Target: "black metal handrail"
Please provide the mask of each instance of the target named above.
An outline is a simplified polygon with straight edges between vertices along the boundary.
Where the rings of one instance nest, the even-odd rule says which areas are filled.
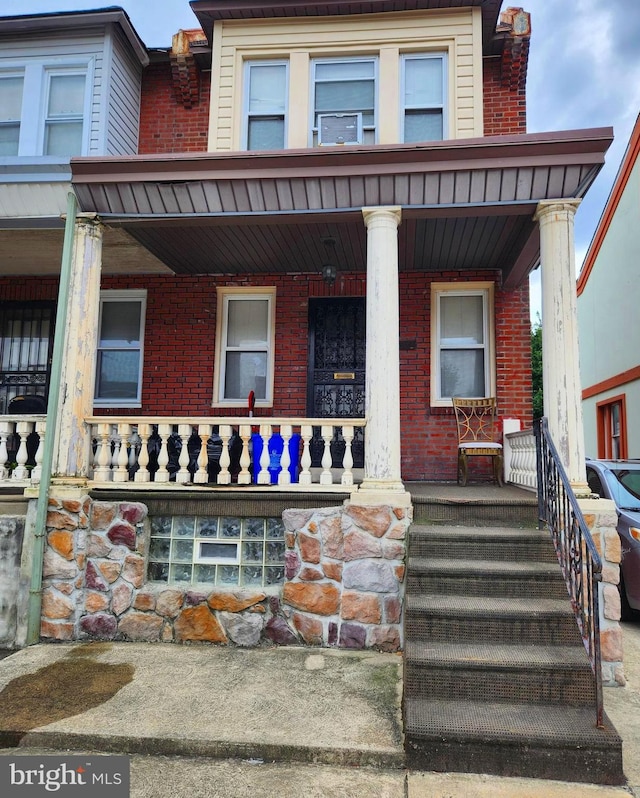
[[[602,562],[550,435],[546,418],[541,418],[534,424],[537,460],[539,520],[549,528],[565,581],[577,623],[595,677],[597,724],[600,728],[603,724],[603,705],[599,613],[599,591],[598,584],[602,579]]]

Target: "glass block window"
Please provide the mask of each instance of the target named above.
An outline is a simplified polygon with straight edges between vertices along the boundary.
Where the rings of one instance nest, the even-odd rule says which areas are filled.
[[[284,579],[284,528],[279,518],[255,518],[192,516],[158,516],[151,518],[151,535],[147,578],[151,581],[190,585],[243,586],[263,587],[282,583]]]

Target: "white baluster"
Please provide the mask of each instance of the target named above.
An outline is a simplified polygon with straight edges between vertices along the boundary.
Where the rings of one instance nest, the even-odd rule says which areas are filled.
[[[200,438],[201,445],[198,460],[198,469],[194,476],[194,482],[198,484],[206,484],[208,481],[208,451],[207,446],[212,430],[212,425],[202,424],[198,426],[198,434]]]
[[[301,470],[299,478],[299,484],[304,485],[312,485],[312,475],[310,469],[312,460],[310,452],[310,443],[313,432],[312,427],[307,425],[301,425],[301,436],[303,443],[303,452],[301,458]]]
[[[129,458],[127,448],[127,441],[131,431],[131,425],[128,423],[119,423],[117,426],[116,451],[114,451],[114,459],[116,466],[113,475],[113,481],[120,483],[129,482],[128,466]]]
[[[170,481],[170,474],[167,467],[169,461],[168,448],[168,440],[172,431],[172,426],[168,424],[160,424],[158,427],[158,433],[161,439],[161,446],[158,458],[158,469],[155,475],[155,482],[165,483]]]
[[[272,432],[272,426],[269,424],[260,424],[260,435],[262,442],[262,449],[259,462],[260,466],[260,470],[257,476],[257,484],[270,484],[270,475],[268,468],[270,461],[269,445]]]
[[[320,478],[320,484],[325,485],[329,485],[333,483],[333,479],[331,471],[332,459],[330,448],[330,446],[333,436],[333,427],[330,425],[322,425],[321,430],[321,435],[324,442],[324,449],[321,464],[323,469]]]
[[[238,484],[251,484],[251,474],[249,469],[251,462],[249,450],[249,442],[251,434],[251,425],[240,425],[239,430],[240,437],[242,441],[242,451],[240,461],[241,470],[238,476]]]
[[[230,462],[229,443],[232,433],[232,429],[230,425],[221,425],[219,428],[219,432],[222,442],[222,449],[220,459],[220,471],[217,478],[217,484],[223,484],[227,485],[231,483],[231,474],[229,470]]]
[[[109,482],[111,478],[110,461],[111,463],[111,443],[110,439],[111,431],[111,425],[108,423],[98,423],[97,428],[98,445],[97,452],[97,460],[98,464],[94,471],[94,481],[99,482]]]
[[[27,438],[33,428],[33,422],[19,421],[16,425],[16,431],[20,438],[19,448],[16,457],[17,464],[11,477],[16,480],[20,480],[28,478],[29,474],[26,465],[28,459],[27,446]]]
[[[35,454],[35,464],[30,476],[32,484],[37,484],[41,481],[43,455],[46,432],[46,421],[37,421],[35,425],[36,432],[38,435],[38,447]]]
[[[191,435],[191,426],[187,424],[178,424],[178,431],[182,443],[178,461],[180,467],[176,475],[176,482],[180,484],[185,484],[191,481],[191,475],[188,469],[189,461],[188,442]]]
[[[343,430],[342,434],[345,441],[345,451],[342,465],[344,469],[341,480],[342,485],[347,486],[351,486],[354,484],[353,477],[353,466],[352,443],[354,435],[354,428],[350,425],[343,425]]]
[[[291,425],[281,425],[280,432],[283,442],[283,448],[281,460],[281,470],[278,476],[278,484],[283,485],[287,485],[291,484],[291,474],[289,470],[291,463],[291,458],[289,449],[289,445],[292,434],[292,429]]]
[[[148,441],[151,434],[151,425],[144,423],[138,424],[138,434],[140,437],[140,449],[138,457],[138,469],[135,473],[134,480],[136,482],[146,483],[150,481],[150,474],[148,470],[149,457],[148,446]]]
[[[115,481],[115,474],[118,467],[121,445],[121,440],[118,434],[118,429],[117,425],[113,425],[111,429],[111,458],[110,465],[112,476],[112,480]]]
[[[12,422],[0,422],[0,479],[5,479],[10,475],[7,467],[8,455],[7,441],[12,432]]]

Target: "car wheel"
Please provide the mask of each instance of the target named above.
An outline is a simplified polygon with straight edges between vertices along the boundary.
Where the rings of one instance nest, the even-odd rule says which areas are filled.
[[[628,600],[622,572],[620,574],[620,579],[618,587],[619,589],[621,605],[621,621],[632,621],[636,616],[636,612],[630,605]]]

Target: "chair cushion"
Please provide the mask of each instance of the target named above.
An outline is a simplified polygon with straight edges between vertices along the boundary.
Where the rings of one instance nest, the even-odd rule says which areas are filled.
[[[487,441],[471,441],[465,442],[459,444],[458,449],[491,449],[500,450],[504,447],[499,443],[495,443]]]

